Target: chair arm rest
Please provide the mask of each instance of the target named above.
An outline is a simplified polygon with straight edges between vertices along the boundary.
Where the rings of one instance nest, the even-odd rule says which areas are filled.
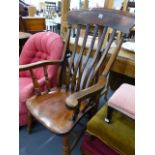
[[[98,83],[92,86],[82,90],[78,92],[74,93],[68,97],[67,97],[66,101],[66,105],[68,108],[73,110],[74,109],[78,106],[78,103],[84,99],[85,99],[91,96],[96,94],[102,90],[105,86],[106,84],[106,80],[105,76],[101,75],[99,78],[98,82],[96,82]]]
[[[64,61],[62,60],[42,60],[44,61],[39,61],[34,63],[22,65],[19,66],[19,71],[23,71],[36,68],[48,65],[53,65],[60,64]]]

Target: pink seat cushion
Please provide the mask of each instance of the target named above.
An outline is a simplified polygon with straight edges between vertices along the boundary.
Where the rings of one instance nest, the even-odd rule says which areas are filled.
[[[112,107],[112,108],[117,110],[128,116],[133,119],[135,119],[135,86],[128,84],[125,83],[121,85],[114,93],[111,97],[108,102],[108,106]]]
[[[63,50],[63,43],[62,38],[58,34],[51,32],[40,32],[31,36],[27,41],[24,46],[20,56],[19,63],[21,65],[28,64],[39,61],[44,60],[59,60],[62,58]],[[29,71],[23,71],[19,73],[19,116],[19,122],[20,126],[25,125],[26,125],[28,120],[27,115],[27,109],[25,104],[27,99],[33,95],[34,94],[34,90],[31,78],[30,73]],[[58,65],[49,65],[47,69],[50,86],[53,87],[57,85],[57,77]],[[34,69],[33,72],[42,90],[45,89],[45,81],[44,74],[42,66],[41,68]]]

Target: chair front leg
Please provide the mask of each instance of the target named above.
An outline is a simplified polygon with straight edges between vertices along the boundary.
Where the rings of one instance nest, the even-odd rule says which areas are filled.
[[[33,117],[29,111],[28,113],[28,121],[27,130],[29,134],[32,132],[33,118]]]
[[[70,154],[70,150],[68,136],[66,135],[64,136],[63,137],[63,155],[69,155]]]

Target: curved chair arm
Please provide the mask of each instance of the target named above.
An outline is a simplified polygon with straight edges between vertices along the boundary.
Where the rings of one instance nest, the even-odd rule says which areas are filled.
[[[42,60],[44,61],[40,61],[33,63],[24,65],[20,65],[19,67],[19,71],[23,71],[36,68],[48,65],[53,65],[60,64],[64,61],[62,60]]]
[[[40,61],[33,63],[24,65],[20,65],[19,67],[19,71],[24,71],[29,70],[31,74],[31,77],[33,82],[34,88],[36,92],[37,95],[40,95],[41,94],[41,90],[37,79],[34,75],[33,71],[31,71],[35,68],[43,67],[44,69],[44,73],[45,81],[47,86],[47,90],[48,92],[50,91],[50,87],[49,82],[48,75],[46,67],[46,65],[54,65],[58,64],[61,65],[63,61],[63,59],[59,60],[46,60]]]
[[[102,90],[105,86],[106,82],[106,80],[105,76],[101,75],[99,78],[98,83],[92,86],[82,90],[75,93],[74,93],[68,97],[67,96],[66,102],[66,106],[70,109],[74,110],[78,105],[78,103],[84,99],[85,99],[91,96],[96,94]]]

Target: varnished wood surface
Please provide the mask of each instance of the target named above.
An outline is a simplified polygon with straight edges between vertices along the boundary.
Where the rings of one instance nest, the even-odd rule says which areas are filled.
[[[41,17],[23,17],[23,23],[25,28],[27,32],[37,32],[42,31],[46,29],[45,22],[45,18]]]
[[[115,71],[114,72],[122,74],[132,78],[135,78],[135,53],[121,48],[115,62],[114,63],[111,69],[111,71]],[[109,56],[108,54],[107,59],[106,61],[108,60],[111,54],[112,48],[109,52]],[[106,62],[105,63],[106,65]]]
[[[36,68],[41,67],[48,65],[51,65],[58,64],[62,63],[62,60],[52,60],[54,61],[50,60],[41,60],[43,61],[35,62],[30,64],[20,65],[19,68],[20,71],[28,70]]]
[[[134,15],[124,11],[114,10],[111,11],[111,9],[95,8],[89,11],[87,10],[81,10],[73,11],[68,13],[68,24],[89,24],[97,24],[102,26],[102,25],[106,26],[111,27],[125,33],[129,33],[130,31],[133,27],[133,23],[135,19],[135,17]]]
[[[56,89],[51,90],[49,94],[47,94],[44,92],[46,94],[42,95],[38,96],[34,96],[27,101],[27,106],[29,110],[33,115],[36,118],[46,127],[51,131],[55,133],[62,134],[64,134],[70,131],[74,125],[73,120],[72,122],[73,111],[69,110],[65,105],[65,101],[67,97],[72,93],[70,92],[66,92],[66,90],[62,89],[58,89],[54,88]],[[81,104],[81,109],[84,104],[85,103]]]

